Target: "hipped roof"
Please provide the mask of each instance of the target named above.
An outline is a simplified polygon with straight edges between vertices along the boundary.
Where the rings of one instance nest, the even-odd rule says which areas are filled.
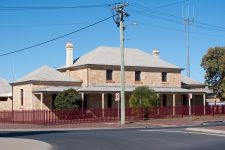
[[[12,88],[10,84],[9,85],[8,81],[0,77],[0,97],[5,97],[12,96]]]
[[[76,59],[71,67],[73,67],[85,65],[114,65],[118,66],[121,64],[120,49],[121,48],[114,47],[100,46],[93,50]],[[140,67],[144,67],[161,68],[165,68],[182,69],[180,68],[175,65],[161,59],[153,56],[150,54],[138,49],[130,48],[125,48],[124,50],[124,54],[125,66]],[[59,69],[68,68],[65,66],[58,68]]]
[[[50,67],[46,65],[44,66],[43,66],[32,72],[17,80],[15,83],[30,81],[43,81],[48,82],[46,81],[51,82],[81,82],[80,80],[76,80],[71,78],[68,76],[67,76],[53,68]]]

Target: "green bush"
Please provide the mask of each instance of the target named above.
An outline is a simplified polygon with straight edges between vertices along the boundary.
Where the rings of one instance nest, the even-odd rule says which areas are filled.
[[[69,109],[80,108],[81,106],[81,96],[76,90],[72,89],[67,89],[69,90],[65,90],[57,94],[56,99],[55,97],[54,105],[56,109]]]
[[[152,107],[153,106],[157,106],[157,102],[159,101],[159,97],[158,96],[155,92],[154,90],[150,89],[146,86],[142,86],[138,87],[133,91],[131,96],[129,100],[129,104],[132,109],[133,107],[133,112],[138,115],[141,113],[137,110],[141,110],[139,109],[142,108],[144,109],[144,117],[147,117],[148,115],[148,108]]]

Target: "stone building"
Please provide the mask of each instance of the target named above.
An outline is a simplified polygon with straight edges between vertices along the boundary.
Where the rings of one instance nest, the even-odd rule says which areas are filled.
[[[13,83],[12,82],[13,90],[13,109],[16,110],[27,110],[40,109],[38,110],[45,109],[50,109],[54,108],[54,100],[57,94],[61,91],[71,88],[77,89],[81,85],[81,81],[80,80],[76,80],[69,77],[48,66],[43,66],[38,69],[32,72]]]
[[[130,93],[138,86],[144,85],[155,90],[159,94],[160,98],[159,106],[177,106],[200,105],[205,105],[205,93],[206,95],[205,85],[187,77],[181,75],[182,68],[178,67],[159,58],[159,51],[155,48],[151,54],[147,53],[138,49],[129,48],[125,48],[124,57],[125,55],[125,81],[126,103],[126,107],[128,107],[128,101]],[[59,71],[72,78],[82,80],[82,84],[78,91],[82,93],[83,101],[83,106],[86,108],[115,108],[118,106],[114,95],[120,91],[120,48],[101,46],[73,60],[73,43],[67,43],[66,48],[66,65],[57,69]]]
[[[101,46],[75,59],[73,57],[74,46],[70,42],[66,44],[66,65],[58,68],[56,70],[47,66],[42,67],[16,81],[15,83],[12,83],[13,89],[13,109],[50,109],[54,108],[54,99],[57,93],[66,89],[73,88],[80,92],[82,95],[82,108],[99,108],[103,109],[108,108],[118,108],[118,103],[115,99],[115,94],[120,92],[120,48]],[[125,48],[125,99],[126,107],[129,107],[128,102],[130,94],[136,87],[144,85],[156,91],[160,97],[159,107],[168,106],[180,106],[205,105],[205,95],[207,91],[205,85],[187,77],[180,75],[183,69],[165,61],[160,59],[158,50],[154,48],[152,54],[137,49],[129,48]]]
[[[10,84],[4,79],[0,77],[0,110],[11,110],[12,108],[12,88]]]

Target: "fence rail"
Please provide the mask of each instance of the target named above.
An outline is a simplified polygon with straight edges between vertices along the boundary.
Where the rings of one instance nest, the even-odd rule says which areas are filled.
[[[46,125],[51,124],[68,124],[73,123],[100,122],[104,122],[119,121],[119,115],[118,109],[71,109],[69,110],[22,110],[4,111],[0,111],[0,123],[10,123],[33,124],[42,124]],[[188,115],[197,116],[208,115],[225,114],[225,106],[192,106],[191,108],[184,106],[180,107],[158,107],[160,108],[155,107],[147,109],[133,109],[129,108],[125,110],[126,120],[141,120],[151,118],[179,117],[190,116]]]

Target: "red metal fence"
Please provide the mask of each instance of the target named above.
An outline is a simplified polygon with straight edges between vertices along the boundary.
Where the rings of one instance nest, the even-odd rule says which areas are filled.
[[[68,124],[72,123],[99,122],[104,122],[119,121],[119,115],[118,109],[71,109],[69,110],[24,110],[4,111],[0,111],[0,123],[11,123],[34,124],[46,124],[44,125],[53,124]],[[141,120],[151,118],[177,117],[189,116],[190,115],[196,116],[208,115],[225,114],[225,106],[192,106],[191,108],[184,106],[180,107],[159,107],[149,108],[148,110],[140,109],[132,109],[130,108],[126,109],[126,120]]]

